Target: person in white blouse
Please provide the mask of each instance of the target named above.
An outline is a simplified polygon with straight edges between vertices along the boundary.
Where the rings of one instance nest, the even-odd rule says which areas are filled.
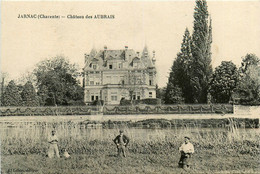
[[[189,160],[191,157],[191,156],[194,152],[194,148],[193,144],[190,143],[190,138],[188,137],[184,137],[184,143],[180,146],[179,151],[181,152],[181,156],[178,164],[180,165],[178,166],[184,169],[188,168],[190,167]]]
[[[58,147],[58,139],[56,135],[56,131],[54,130],[53,129],[52,133],[48,138],[48,143],[50,144],[48,152],[48,156],[49,158],[53,158],[55,154],[57,158],[60,158]]]

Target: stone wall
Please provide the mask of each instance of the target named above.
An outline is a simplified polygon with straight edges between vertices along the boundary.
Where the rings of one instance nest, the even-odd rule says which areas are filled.
[[[234,105],[234,114],[237,115],[246,115],[254,117],[260,117],[260,106],[248,106],[238,105]]]

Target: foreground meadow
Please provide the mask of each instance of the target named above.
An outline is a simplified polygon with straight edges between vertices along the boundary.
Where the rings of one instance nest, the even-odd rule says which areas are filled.
[[[82,129],[79,124],[52,123],[51,125],[44,125],[44,124],[25,127],[8,128],[1,132],[2,173],[23,173],[27,172],[36,173],[260,173],[260,162],[259,129],[219,129],[215,128],[207,129],[202,129],[198,127],[188,127],[165,129],[146,129],[128,128],[127,125],[114,128],[115,129]],[[184,136],[191,136],[191,141],[195,147],[195,153],[192,158],[192,167],[188,171],[178,168],[178,162],[180,155],[177,148],[182,144]],[[66,148],[71,155],[71,159],[50,159],[46,157],[48,148],[47,137],[54,126],[56,130],[59,138],[59,148]],[[128,154],[127,158],[117,157],[116,147],[111,140],[118,134],[118,129],[124,129],[126,134],[130,139],[130,143],[128,147]]]

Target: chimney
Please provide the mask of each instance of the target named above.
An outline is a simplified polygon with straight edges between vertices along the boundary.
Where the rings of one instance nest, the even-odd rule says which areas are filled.
[[[104,50],[107,50],[107,46],[104,46]]]
[[[137,52],[137,56],[139,59],[139,52]]]
[[[89,54],[85,54],[85,63],[86,63],[89,57]]]

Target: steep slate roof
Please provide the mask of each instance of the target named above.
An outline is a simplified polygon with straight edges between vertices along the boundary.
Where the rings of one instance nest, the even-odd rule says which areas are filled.
[[[95,48],[92,49],[89,55],[89,59],[91,62],[94,61],[99,61],[99,64],[105,66],[108,60],[122,60],[127,61],[129,65],[133,65],[133,61],[136,59],[141,61],[143,67],[152,67],[154,66],[152,62],[151,58],[149,54],[147,46],[145,46],[142,53],[141,58],[138,58],[136,52],[132,49],[113,50],[101,50],[97,52]]]
[[[97,53],[96,49],[94,48],[93,48],[90,53],[89,55],[90,57],[94,57]]]
[[[108,50],[104,51],[105,58],[104,56],[104,58],[105,60],[113,58],[114,59],[120,59],[118,60],[123,59],[124,59],[124,50]]]
[[[145,66],[148,67],[153,67],[153,64],[149,53],[148,50],[147,46],[145,44],[145,46],[142,53],[141,59]]]

